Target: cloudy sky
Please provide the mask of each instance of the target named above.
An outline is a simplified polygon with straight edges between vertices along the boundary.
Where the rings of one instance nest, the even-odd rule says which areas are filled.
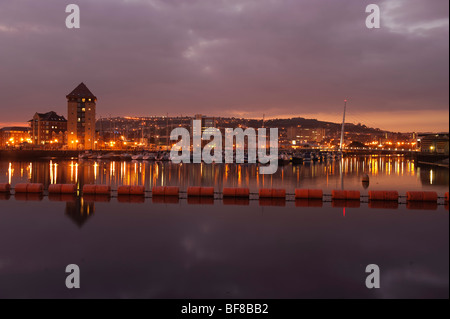
[[[36,112],[54,111],[66,116],[65,95],[83,81],[98,98],[98,115],[102,117],[128,115],[146,116],[159,115],[193,115],[198,113],[220,116],[241,116],[259,118],[302,116],[340,122],[344,98],[349,97],[348,121],[398,131],[448,131],[449,121],[449,0],[162,0],[0,0],[0,126],[25,123]],[[379,4],[381,11],[381,29],[367,29],[365,7],[371,3]],[[79,4],[81,12],[81,29],[67,29],[65,7],[71,3]]]

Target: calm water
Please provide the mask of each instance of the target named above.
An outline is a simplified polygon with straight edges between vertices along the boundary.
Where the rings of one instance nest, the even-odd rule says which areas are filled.
[[[235,205],[221,200],[197,202],[182,199],[169,203],[160,203],[155,199],[147,198],[141,202],[128,202],[114,198],[98,198],[94,201],[76,197],[62,198],[1,196],[0,201],[0,298],[52,297],[183,298],[405,298],[436,297],[449,298],[449,229],[448,210],[439,199],[439,205],[406,206],[402,198],[399,205],[375,208],[366,203],[344,209],[328,202],[310,208],[299,202],[269,203],[253,200]],[[283,187],[291,194],[296,187],[321,188],[328,194],[334,189],[359,189],[365,195],[370,189],[397,190],[403,195],[407,190],[434,190],[441,196],[449,189],[449,173],[447,169],[417,168],[412,161],[399,157],[346,158],[342,167],[338,163],[284,166],[274,176],[258,176],[256,165],[175,165],[164,163],[79,161],[0,162],[0,182],[10,182],[13,186],[20,182],[65,183],[104,183],[114,185],[145,185],[148,190],[155,185],[178,185],[184,190],[191,185],[214,186],[218,192],[225,186],[249,186],[253,192],[262,187]],[[365,285],[365,267],[373,262],[381,267],[381,290],[368,290]],[[81,290],[68,290],[65,286],[65,266],[75,263],[81,268]],[[370,174],[370,185],[363,185],[360,180],[363,173]]]

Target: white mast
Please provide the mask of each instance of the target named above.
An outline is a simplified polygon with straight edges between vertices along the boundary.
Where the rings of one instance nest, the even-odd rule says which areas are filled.
[[[343,148],[344,137],[345,125],[346,110],[347,104],[347,100],[348,99],[344,100],[344,109],[343,118],[342,127],[340,143],[340,150],[342,154]]]

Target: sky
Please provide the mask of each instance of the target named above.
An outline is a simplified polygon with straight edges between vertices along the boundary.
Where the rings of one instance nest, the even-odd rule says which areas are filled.
[[[228,116],[258,118],[304,117],[337,122],[342,121],[343,99],[349,98],[347,121],[393,131],[449,131],[449,0],[151,0],[13,0],[0,0],[0,126],[23,125],[37,112],[55,111],[67,117],[66,96],[82,81],[98,97],[97,116],[171,116],[203,114],[211,116]],[[381,11],[381,29],[368,29],[365,24],[367,4],[378,4]],[[80,6],[80,29],[68,29],[64,23],[68,14],[64,10],[70,2]]]

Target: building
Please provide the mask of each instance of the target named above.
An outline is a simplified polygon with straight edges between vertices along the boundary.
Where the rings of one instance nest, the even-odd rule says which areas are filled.
[[[433,134],[425,135],[420,138],[420,146],[421,152],[426,154],[433,155],[449,155],[449,136],[448,132],[443,134]]]
[[[64,117],[59,115],[55,111],[51,111],[46,113],[35,113],[32,120],[29,121],[30,125],[31,133],[30,131],[32,143],[35,145],[56,144],[65,144],[66,140],[67,125],[67,121]]]
[[[312,142],[320,142],[326,138],[327,129],[323,128],[304,128],[300,126],[295,127],[287,127],[287,138],[293,145],[304,144]]]
[[[201,133],[203,134],[204,131],[208,128],[216,128],[216,119],[213,117],[207,117],[200,114],[198,114],[192,119],[191,124],[191,135],[193,135],[194,134],[193,129],[193,121],[196,120],[200,120],[201,122]]]
[[[96,144],[95,124],[96,120],[96,103],[97,99],[87,87],[84,83],[80,83],[71,93],[66,96],[68,103],[67,143],[69,149],[96,149]]]
[[[16,147],[20,146],[24,143],[31,143],[30,135],[29,132],[29,128],[25,127],[5,127],[0,130],[0,147]]]

